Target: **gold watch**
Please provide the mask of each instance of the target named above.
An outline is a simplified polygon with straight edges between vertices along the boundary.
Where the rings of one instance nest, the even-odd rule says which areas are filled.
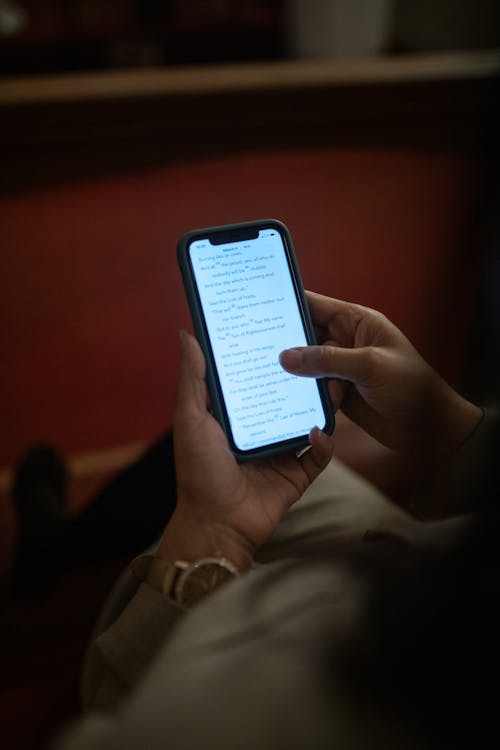
[[[188,608],[192,607],[212,592],[229,581],[239,576],[239,571],[230,561],[224,558],[212,557],[204,557],[194,561],[179,560],[172,562],[153,556],[145,555],[134,561],[133,569],[156,590],[172,599],[181,606]]]

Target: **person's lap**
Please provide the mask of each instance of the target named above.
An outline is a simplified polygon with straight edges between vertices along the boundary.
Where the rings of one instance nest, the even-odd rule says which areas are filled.
[[[427,523],[417,520],[386,497],[376,488],[334,457],[331,462],[284,518],[273,537],[262,547],[257,556],[258,562],[269,562],[284,555],[301,556],[309,550],[332,549],[361,541],[368,532],[398,537],[412,544],[438,544],[447,540],[463,527],[464,519],[460,518],[439,522]]]

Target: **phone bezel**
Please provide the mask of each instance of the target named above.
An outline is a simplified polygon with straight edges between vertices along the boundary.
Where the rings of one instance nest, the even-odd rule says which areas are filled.
[[[189,252],[190,245],[198,239],[209,239],[213,236],[218,238],[217,244],[256,238],[260,230],[273,229],[280,234],[288,264],[297,302],[308,343],[315,344],[316,339],[290,234],[286,226],[278,219],[265,219],[198,229],[185,233],[177,242],[177,256],[190,310],[195,334],[204,353],[207,365],[206,379],[211,399],[212,411],[224,430],[232,451],[239,461],[250,460],[279,453],[297,451],[308,445],[308,434],[243,451],[235,443],[218,373],[203,309]],[[329,435],[333,432],[335,424],[334,414],[325,378],[316,380],[325,417],[324,431]]]

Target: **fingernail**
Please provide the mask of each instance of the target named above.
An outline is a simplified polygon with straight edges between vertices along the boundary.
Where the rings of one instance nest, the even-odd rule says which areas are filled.
[[[312,442],[314,439],[314,438],[319,430],[320,429],[316,426],[313,426],[310,431],[309,434],[309,443],[312,444]]]
[[[181,341],[186,340],[187,336],[187,331],[184,329],[180,329],[179,333]]]
[[[293,370],[300,369],[303,361],[303,354],[301,350],[292,348],[282,351],[279,356],[279,360],[281,364],[284,368]]]
[[[324,444],[328,443],[328,438],[326,434],[316,425],[310,430],[309,439],[311,442],[314,438]]]

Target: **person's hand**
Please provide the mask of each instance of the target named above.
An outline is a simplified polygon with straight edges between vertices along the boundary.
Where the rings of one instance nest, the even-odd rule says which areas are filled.
[[[286,454],[262,460],[239,464],[229,449],[226,438],[219,424],[208,410],[205,378],[205,360],[196,339],[184,332],[181,336],[182,355],[174,422],[174,446],[178,497],[176,509],[164,533],[157,554],[166,559],[193,559],[207,555],[225,556],[241,569],[248,567],[256,549],[272,535],[281,519],[293,503],[297,501],[310,484],[328,464],[332,454],[332,439],[315,427],[310,433],[311,448],[299,459],[293,454]]]
[[[286,350],[280,354],[281,364],[287,371],[298,375],[330,378],[329,387],[332,400],[346,415],[382,444],[398,451],[411,452],[433,470],[449,457],[476,427],[482,416],[482,411],[455,392],[423,359],[404,335],[384,315],[371,309],[308,292],[307,297],[320,345]]]

